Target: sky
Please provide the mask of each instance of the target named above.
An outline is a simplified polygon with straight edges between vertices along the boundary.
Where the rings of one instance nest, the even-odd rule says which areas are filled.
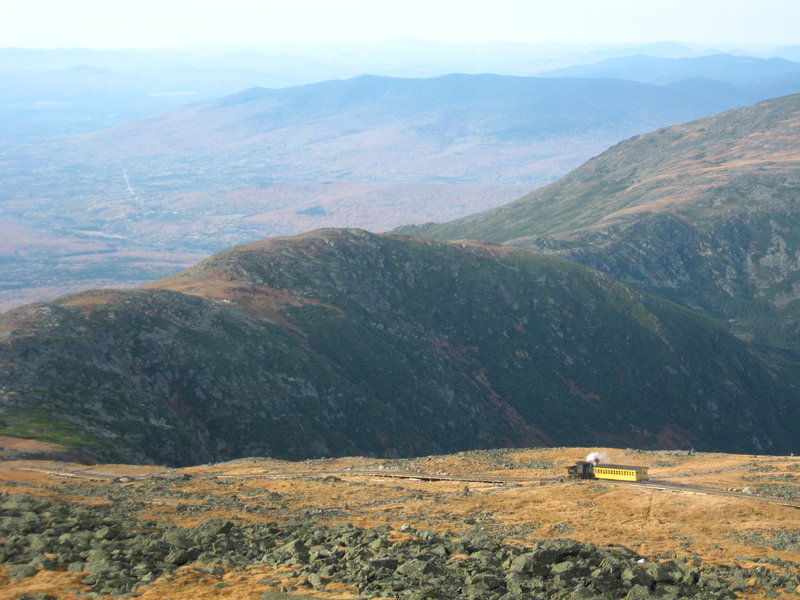
[[[635,43],[667,40],[693,43],[791,45],[800,43],[800,0],[259,0],[0,0],[0,47],[57,48],[80,47],[98,49],[348,41],[369,42],[404,39],[423,39],[453,42],[508,42]]]

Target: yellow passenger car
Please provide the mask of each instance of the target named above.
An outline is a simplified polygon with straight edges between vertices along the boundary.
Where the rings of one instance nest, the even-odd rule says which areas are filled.
[[[632,466],[605,464],[599,464],[594,466],[593,471],[596,479],[608,479],[628,481],[640,481],[648,479],[648,471],[647,467],[641,466]]]

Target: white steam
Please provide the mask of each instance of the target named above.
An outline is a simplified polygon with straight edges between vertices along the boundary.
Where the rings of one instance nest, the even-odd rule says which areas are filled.
[[[599,463],[608,463],[609,459],[608,455],[604,452],[590,452],[586,458],[586,462],[592,462],[596,464]]]

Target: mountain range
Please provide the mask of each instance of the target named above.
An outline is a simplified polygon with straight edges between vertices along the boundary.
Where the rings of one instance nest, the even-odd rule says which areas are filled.
[[[762,94],[766,89],[775,88],[775,97],[780,95],[781,86],[794,86],[800,76],[800,63],[777,57],[762,59],[751,56],[724,54],[712,54],[698,57],[665,57],[638,55],[611,58],[592,64],[576,65],[542,73],[547,76],[577,78],[615,78],[661,85],[669,85],[683,80],[700,79],[712,80],[726,85],[759,90]]]
[[[598,445],[785,454],[796,450],[800,428],[800,296],[797,197],[800,186],[800,95],[790,95],[634,136],[610,148],[558,180],[508,204],[453,221],[401,227],[391,234],[330,228],[232,246],[179,273],[130,290],[93,290],[16,308],[0,315],[0,434],[59,443],[86,459],[182,465],[254,455],[294,458],[347,455],[406,456],[501,446]],[[7,278],[37,256],[43,273],[52,271],[52,252],[93,274],[126,259],[145,276],[150,261],[186,260],[250,234],[267,220],[249,193],[231,194],[230,181],[273,192],[281,179],[264,178],[267,167],[312,182],[322,174],[319,156],[350,143],[354,155],[329,164],[338,184],[393,185],[411,166],[399,160],[391,173],[391,139],[426,141],[437,152],[413,158],[434,173],[436,156],[483,157],[490,147],[510,149],[490,160],[508,160],[517,146],[581,138],[581,131],[613,132],[690,108],[693,99],[662,96],[671,87],[611,79],[544,79],[456,75],[426,81],[367,77],[283,90],[254,90],[2,159],[5,227],[20,239],[46,224],[52,234],[27,247],[6,236],[0,257]],[[344,203],[284,206],[309,224]],[[452,175],[463,184],[479,184],[483,175],[466,173]],[[302,148],[309,165],[287,158]],[[364,170],[343,169],[348,159]],[[59,189],[55,205],[47,190]]]
[[[798,48],[688,46],[684,44],[668,43],[620,45],[543,43],[539,44],[460,44],[413,40],[382,43],[276,44],[262,46],[208,47],[138,50],[117,50],[0,48],[0,141],[29,141],[98,130],[177,107],[190,102],[208,101],[256,86],[280,88],[354,77],[366,73],[396,77],[427,78],[453,73],[495,73],[507,75],[531,76],[562,68],[595,64],[602,60],[637,55],[671,58],[699,58],[713,53],[746,54],[755,60],[770,57],[799,60]]]
[[[171,273],[225,247],[251,239],[332,226],[354,226],[380,232],[408,222],[444,221],[498,206],[551,181],[619,141],[638,133],[750,103],[769,94],[758,86],[738,87],[719,81],[687,79],[664,85],[609,79],[538,78],[491,75],[449,75],[425,80],[367,76],[281,89],[254,88],[222,99],[196,104],[86,135],[24,143],[18,141],[0,146],[0,260],[4,265],[0,289],[0,308],[97,285],[141,283]],[[752,69],[737,62],[725,70],[752,79]]]
[[[256,455],[295,458],[341,455],[405,456],[484,447],[546,445],[623,445],[646,448],[687,448],[785,454],[796,444],[800,413],[796,400],[798,380],[792,363],[739,340],[712,321],[569,261],[502,246],[438,242],[352,230],[327,229],[289,238],[267,239],[228,249],[179,274],[132,291],[97,290],[22,307],[0,314],[0,434],[60,443],[93,459],[185,464]]]

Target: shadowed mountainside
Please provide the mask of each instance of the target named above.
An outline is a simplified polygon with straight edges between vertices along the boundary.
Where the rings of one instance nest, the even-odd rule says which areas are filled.
[[[291,238],[268,239],[229,249],[180,274],[133,291],[93,291],[16,309],[0,316],[0,356],[2,405],[0,433],[55,442],[107,459],[185,464],[242,456],[307,457],[354,454],[398,456],[503,445],[616,443],[636,447],[691,447],[719,450],[785,452],[795,445],[798,417],[793,372],[774,358],[769,360],[710,322],[672,304],[636,292],[600,274],[563,260],[504,247],[441,243],[353,230],[322,230]]]

